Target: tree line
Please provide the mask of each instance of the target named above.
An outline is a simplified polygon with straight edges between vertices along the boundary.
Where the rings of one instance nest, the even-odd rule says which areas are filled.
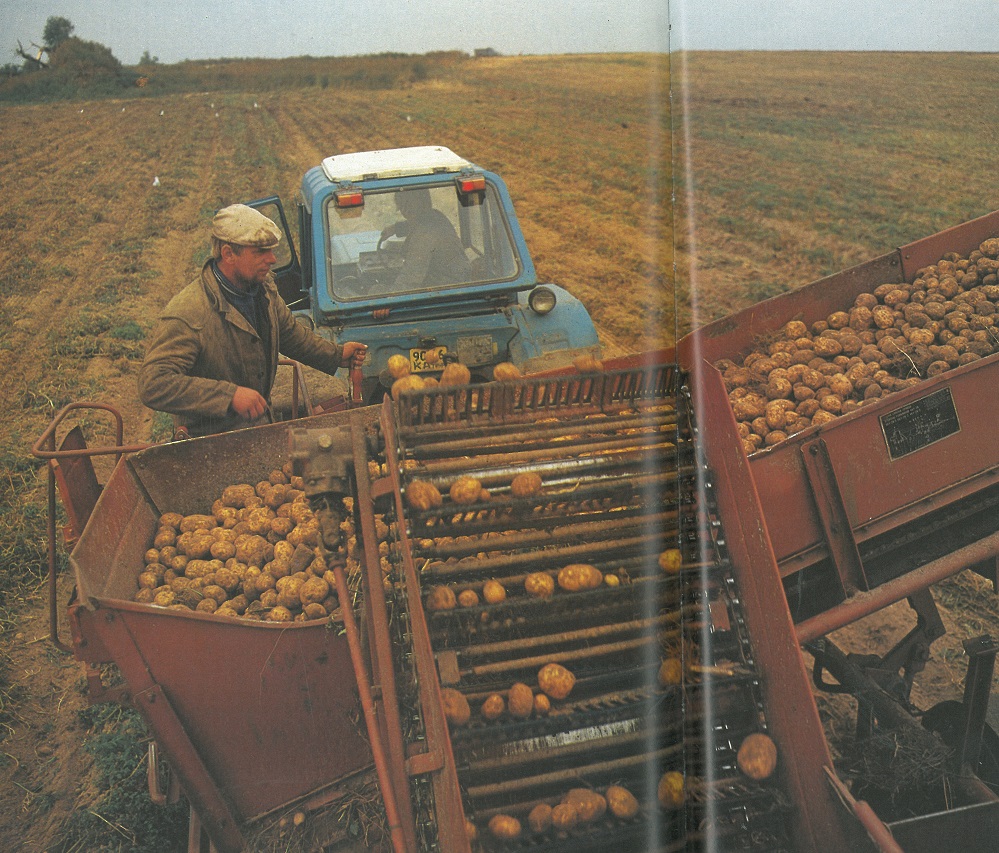
[[[109,48],[97,42],[84,40],[73,35],[75,28],[69,19],[59,16],[47,18],[40,44],[33,41],[27,49],[19,40],[14,53],[23,61],[19,64],[9,63],[0,68],[0,78],[25,78],[43,74],[52,79],[46,82],[87,88],[97,83],[111,84],[125,82],[120,79],[123,71],[122,65]]]

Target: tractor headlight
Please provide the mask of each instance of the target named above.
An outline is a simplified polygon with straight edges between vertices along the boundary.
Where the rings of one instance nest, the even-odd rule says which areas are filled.
[[[543,316],[551,312],[554,308],[556,304],[556,297],[554,292],[548,288],[543,286],[538,286],[533,289],[529,295],[528,299],[528,303],[531,309],[539,315]]]

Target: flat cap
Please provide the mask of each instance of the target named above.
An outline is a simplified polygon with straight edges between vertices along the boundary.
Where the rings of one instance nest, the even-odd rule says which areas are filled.
[[[280,243],[281,232],[274,222],[255,209],[243,204],[234,204],[219,210],[212,220],[212,236],[224,242],[242,246],[249,246],[261,248],[274,248]]]

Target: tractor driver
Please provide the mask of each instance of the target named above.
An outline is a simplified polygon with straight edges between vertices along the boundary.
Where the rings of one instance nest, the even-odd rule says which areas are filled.
[[[404,220],[383,229],[379,243],[392,236],[404,237],[404,263],[395,283],[400,290],[468,281],[471,276],[471,268],[464,249],[452,223],[443,212],[433,207],[429,190],[425,188],[399,191],[395,197],[396,205]]]
[[[238,204],[221,209],[211,221],[212,256],[204,265],[199,276],[169,301],[156,325],[138,377],[139,396],[144,405],[173,415],[175,426],[196,437],[271,422],[269,398],[275,379],[279,353],[331,375],[342,366],[363,364],[367,347],[352,341],[337,346],[299,323],[278,293],[270,272],[277,259],[273,251],[280,241],[281,231],[269,218],[249,206]]]

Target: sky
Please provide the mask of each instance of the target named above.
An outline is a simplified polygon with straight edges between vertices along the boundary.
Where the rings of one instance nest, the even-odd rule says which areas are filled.
[[[135,65],[145,50],[165,64],[190,59],[237,57],[345,56],[385,52],[422,53],[437,50],[471,50],[489,47],[507,55],[655,51],[683,49],[999,51],[998,0],[653,0],[158,0],[0,0],[0,64],[16,61],[16,44],[40,43],[46,19],[55,15],[71,20],[76,37],[106,45],[123,64]]]
[[[732,50],[772,49],[791,50],[958,51],[989,52],[999,51],[999,3],[995,0],[817,0],[671,0],[672,48]]]
[[[33,41],[39,44],[46,20],[53,16],[66,17],[74,26],[73,36],[106,45],[124,65],[136,64],[145,49],[164,63],[206,58],[364,55],[389,51],[420,54],[437,50],[471,50],[490,47],[504,54],[539,54],[667,50],[665,1],[661,8],[648,0],[209,0],[158,0],[0,0],[0,50],[10,50],[9,59],[0,55],[0,64],[13,61],[18,39],[26,47]]]

